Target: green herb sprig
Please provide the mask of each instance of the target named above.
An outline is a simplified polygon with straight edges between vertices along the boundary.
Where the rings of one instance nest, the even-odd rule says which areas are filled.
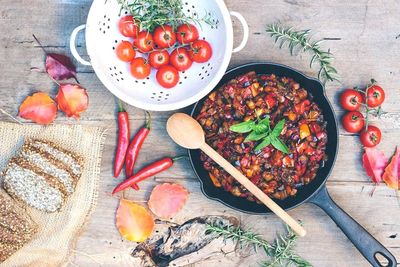
[[[255,148],[254,150],[257,151],[261,150],[270,144],[277,149],[287,154],[289,153],[289,149],[285,144],[279,137],[282,131],[285,124],[285,119],[280,120],[271,131],[270,123],[270,119],[268,115],[264,119],[255,121],[251,120],[236,124],[231,126],[230,129],[231,131],[239,133],[249,133],[243,142],[252,141],[258,141],[263,140]]]
[[[189,16],[183,12],[183,4],[182,0],[117,0],[121,6],[121,10],[127,10],[135,19],[139,25],[141,30],[146,30],[152,32],[157,26],[167,24],[171,25],[175,31],[181,24],[195,23],[201,26],[201,21],[214,27],[218,22],[214,19],[212,19],[211,13],[206,11],[203,17],[199,16],[198,12],[194,13]]]
[[[248,231],[242,230],[241,228],[230,225],[212,224],[208,224],[206,234],[214,234],[218,236],[221,236],[225,239],[229,239],[239,243],[240,248],[251,246],[256,250],[261,248],[271,260],[263,262],[262,261],[261,266],[266,267],[291,266],[309,267],[313,266],[309,262],[297,255],[294,251],[294,247],[296,243],[297,236],[290,227],[286,226],[287,230],[286,234],[278,236],[272,244],[265,240],[258,234]]]
[[[318,62],[320,66],[320,69],[318,73],[318,77],[324,84],[328,81],[339,81],[340,77],[337,71],[332,64],[334,58],[331,52],[322,50],[320,44],[325,40],[312,41],[309,36],[310,30],[296,31],[291,28],[285,28],[277,24],[272,24],[267,26],[266,32],[270,34],[275,39],[275,43],[279,43],[279,47],[281,48],[287,43],[288,47],[292,56],[297,51],[308,52],[312,54],[312,57],[310,63],[310,69],[314,63]]]

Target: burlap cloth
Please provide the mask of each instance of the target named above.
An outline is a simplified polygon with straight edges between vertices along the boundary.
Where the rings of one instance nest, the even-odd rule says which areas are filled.
[[[32,241],[27,244],[2,264],[0,266],[54,266],[67,265],[68,261],[79,235],[83,230],[90,217],[90,216],[96,205],[102,152],[105,136],[104,129],[96,127],[89,127],[78,125],[56,125],[44,127],[35,125],[22,125],[15,123],[10,123],[0,122],[0,170],[2,170],[9,160],[19,149],[23,143],[25,138],[30,137],[38,138],[52,141],[67,149],[79,154],[84,158],[84,167],[83,174],[74,192],[65,203],[60,212],[49,214],[30,208],[26,209],[39,226],[39,232]]]

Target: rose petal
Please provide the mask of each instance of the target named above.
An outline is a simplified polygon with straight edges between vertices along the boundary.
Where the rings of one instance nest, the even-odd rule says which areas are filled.
[[[153,216],[142,206],[130,201],[123,199],[121,199],[116,215],[116,225],[121,235],[126,239],[130,241],[138,242],[142,242],[146,240],[151,234],[153,230],[155,225]]]
[[[386,166],[388,162],[388,160],[384,154],[384,153],[380,151],[375,148],[365,148],[365,152],[362,158],[364,168],[367,174],[372,180],[375,183],[380,183],[382,180],[382,175]]]
[[[390,187],[394,189],[399,190],[400,188],[400,183],[399,179],[400,173],[400,149],[398,148],[397,148],[395,153],[392,158],[389,164],[385,169],[385,171],[383,175],[383,179],[386,184]]]
[[[154,188],[150,196],[148,203],[150,210],[156,215],[162,218],[169,218],[173,216],[179,212],[183,207],[188,199],[189,193],[184,187],[178,184],[174,184],[164,183],[165,184],[158,185]]]
[[[55,102],[47,93],[42,92],[38,92],[30,96],[28,96],[22,103],[19,108],[19,116],[25,119],[30,120],[39,124],[47,125],[51,123],[55,120],[57,113],[57,106]]]
[[[64,55],[53,53],[49,53],[46,57],[46,70],[47,72],[53,79],[58,80],[62,80],[66,79],[75,78],[76,80],[76,68],[74,64],[72,62],[70,58]]]
[[[81,113],[87,109],[88,105],[88,96],[86,90],[78,84],[60,84],[58,93],[56,97],[56,100],[58,104],[58,108],[64,112],[69,117],[79,118]]]

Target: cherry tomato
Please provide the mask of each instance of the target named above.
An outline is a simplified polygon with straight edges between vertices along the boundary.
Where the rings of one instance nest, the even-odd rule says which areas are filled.
[[[211,58],[212,54],[212,49],[210,45],[207,41],[203,40],[197,40],[192,43],[191,48],[189,51],[190,58],[195,62],[199,63],[203,63],[208,61]]]
[[[188,69],[192,66],[193,61],[190,59],[189,54],[186,49],[182,48],[177,48],[171,53],[170,60],[171,65],[177,69],[179,71],[184,71]]]
[[[167,65],[168,66],[163,66],[157,71],[156,78],[158,82],[162,87],[166,88],[170,88],[175,87],[179,80],[179,73],[173,66]]]
[[[149,54],[149,62],[152,68],[159,69],[161,66],[168,65],[170,58],[170,56],[167,50],[163,50],[161,51],[154,51]]]
[[[367,105],[372,108],[374,108],[379,106],[384,102],[385,98],[385,93],[383,89],[379,86],[375,84],[373,84],[373,85],[367,88]]]
[[[134,39],[134,43],[133,41],[134,46],[138,48],[140,52],[145,53],[149,52],[153,49],[154,45],[153,37],[152,34],[146,31],[141,31],[138,35],[136,39]]]
[[[130,66],[132,76],[133,76],[138,79],[144,79],[149,76],[151,71],[151,67],[147,61],[143,57],[140,57],[133,59]]]
[[[137,36],[139,31],[139,27],[133,17],[129,15],[130,16],[125,16],[121,18],[118,24],[119,30],[121,34],[127,37],[136,38]]]
[[[340,103],[342,107],[346,110],[351,111],[355,111],[360,109],[363,98],[361,94],[361,93],[356,90],[352,89],[346,89],[341,95],[340,99]]]
[[[363,128],[365,124],[363,115],[360,112],[356,111],[350,111],[343,116],[342,121],[343,128],[348,132],[352,133],[356,133],[360,132]]]
[[[173,29],[170,25],[162,25],[164,26],[160,26],[156,27],[153,33],[153,37],[154,41],[158,46],[160,48],[168,48],[173,46],[176,42],[176,35]]]
[[[117,57],[122,61],[129,62],[133,60],[135,58],[136,54],[135,50],[133,48],[132,44],[128,41],[122,41],[117,45],[116,50]]]
[[[379,128],[371,125],[369,125],[367,130],[364,129],[361,133],[360,136],[360,140],[364,147],[373,147],[379,144],[381,140],[381,132]]]
[[[188,44],[197,40],[198,40],[199,36],[199,33],[196,27],[197,26],[195,26],[191,24],[183,24],[179,26],[177,30],[177,38],[179,43],[184,44]]]

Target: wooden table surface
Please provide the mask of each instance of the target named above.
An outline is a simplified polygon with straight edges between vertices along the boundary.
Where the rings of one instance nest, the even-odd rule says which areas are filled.
[[[248,1],[240,0],[225,0],[229,10],[241,11],[250,25],[250,38],[245,50],[233,55],[230,66],[236,66],[244,63],[268,61],[286,64],[312,76],[316,76],[316,70],[308,67],[309,55],[290,56],[287,49],[279,50],[273,43],[271,38],[264,33],[265,25],[277,21],[301,29],[312,29],[315,38],[327,38],[324,47],[330,48],[336,59],[334,63],[342,77],[342,84],[327,83],[326,91],[339,117],[342,113],[337,100],[341,88],[366,84],[372,76],[386,89],[387,97],[383,107],[389,113],[378,123],[383,131],[383,141],[379,147],[389,156],[400,142],[400,94],[399,90],[400,30],[400,2],[395,0],[314,1],[298,0],[271,1],[259,0]],[[85,22],[92,0],[45,0],[27,1],[1,0],[0,11],[0,107],[15,116],[21,100],[33,91],[42,90],[55,94],[56,87],[43,72],[31,72],[32,67],[42,68],[44,57],[42,51],[32,39],[33,32],[49,50],[69,54],[68,43],[70,34],[75,27]],[[118,181],[112,177],[112,161],[116,140],[116,128],[115,119],[116,107],[114,98],[100,82],[90,67],[78,66],[78,78],[88,90],[90,98],[90,107],[78,123],[88,125],[100,125],[109,129],[103,156],[98,206],[89,224],[78,240],[74,256],[71,260],[70,266],[133,266],[129,253],[135,245],[122,239],[114,226],[114,216],[118,201],[109,194]],[[362,168],[360,159],[362,150],[357,137],[340,129],[340,145],[338,159],[327,184],[330,193],[335,201],[400,259],[400,204],[396,191],[380,185],[371,198],[370,193],[373,187]],[[297,252],[316,266],[370,266],[325,213],[312,204],[305,204],[289,212],[293,216],[304,221],[308,234],[298,241]],[[282,224],[275,215],[253,216],[234,211],[217,202],[207,199],[200,191],[199,183],[187,161],[180,161],[175,167],[141,184],[140,193],[129,192],[128,198],[143,204],[156,184],[167,181],[181,183],[191,191],[190,200],[174,221],[181,222],[198,215],[227,214],[238,217],[244,228],[250,228],[270,239],[274,237],[276,232],[283,230]],[[144,145],[139,160],[138,167],[166,155],[178,155],[186,152],[170,140],[165,130],[165,123],[171,112],[153,113],[154,128]],[[256,266],[262,258],[262,253],[253,253],[246,255],[217,253],[213,256],[197,263],[193,266]],[[144,112],[134,107],[126,107],[131,117],[132,131],[138,129],[144,122]],[[80,53],[85,53],[84,41],[82,36],[78,41]],[[55,123],[69,123],[64,116],[60,115]],[[240,28],[235,21],[235,36],[240,36]],[[6,116],[1,115],[0,120],[9,120]]]

